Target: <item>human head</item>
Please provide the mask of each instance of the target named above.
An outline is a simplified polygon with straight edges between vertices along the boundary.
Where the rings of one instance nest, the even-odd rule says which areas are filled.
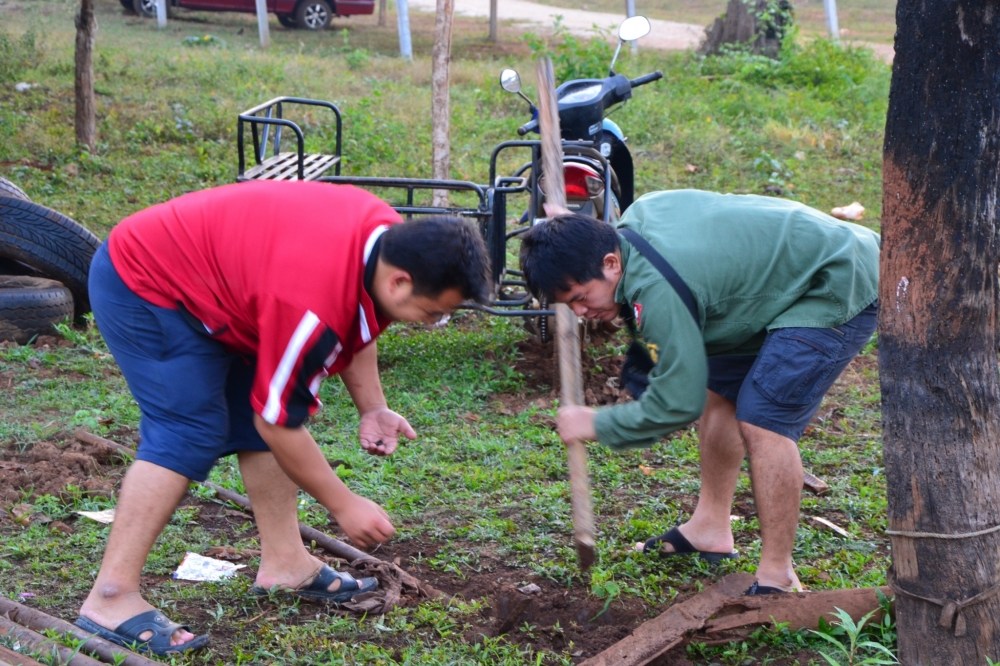
[[[520,265],[529,290],[535,295],[556,303],[562,300],[559,296],[569,290],[573,284],[583,284],[596,279],[605,280],[605,258],[610,254],[619,254],[619,243],[617,233],[613,226],[589,216],[576,213],[567,213],[550,218],[533,226],[521,236]]]
[[[419,311],[433,305],[432,312],[442,315],[447,314],[463,301],[487,302],[490,292],[490,271],[485,245],[477,229],[461,218],[442,216],[430,216],[390,226],[381,237],[378,263],[385,269],[376,272],[376,280],[382,275],[391,288],[387,291],[377,285],[376,296],[395,318],[413,321],[427,321]],[[418,308],[414,319],[413,301],[415,297]],[[409,313],[398,308],[403,305],[409,307]]]

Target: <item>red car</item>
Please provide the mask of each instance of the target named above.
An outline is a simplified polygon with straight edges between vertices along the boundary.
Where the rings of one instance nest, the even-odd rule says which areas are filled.
[[[374,10],[374,0],[266,0],[267,12],[276,14],[282,26],[293,28],[303,28],[311,30],[321,30],[328,27],[333,16],[346,16],[358,14],[372,14]],[[206,11],[234,11],[256,13],[256,0],[164,0],[168,9],[175,7]],[[157,0],[120,0],[125,9],[132,9],[141,16],[156,17]]]

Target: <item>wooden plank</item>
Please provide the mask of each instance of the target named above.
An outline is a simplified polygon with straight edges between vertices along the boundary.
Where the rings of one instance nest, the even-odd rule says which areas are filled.
[[[754,579],[752,575],[745,573],[737,573],[726,576],[707,589],[681,602],[672,605],[660,615],[640,625],[629,636],[596,655],[582,662],[580,666],[639,666],[651,663],[679,644],[692,633],[703,628],[708,620],[729,602],[743,595]]]
[[[832,622],[834,618],[831,614],[836,608],[844,609],[856,622],[867,613],[879,608],[878,593],[882,592],[886,596],[893,596],[889,587],[875,588],[860,588],[814,591],[746,597],[741,597],[727,604],[716,617],[706,622],[702,635],[708,638],[738,628],[754,628],[781,622],[793,631],[804,629],[817,629],[820,617]]]

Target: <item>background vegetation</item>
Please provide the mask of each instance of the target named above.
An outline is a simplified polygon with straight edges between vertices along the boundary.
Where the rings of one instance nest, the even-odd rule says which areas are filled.
[[[430,47],[433,17],[413,15],[415,62],[397,59],[395,25],[379,28],[372,17],[341,21],[324,35],[282,29],[272,22],[271,48],[261,51],[250,15],[181,13],[163,29],[122,11],[117,0],[98,0],[97,74],[99,147],[92,154],[73,147],[73,0],[2,0],[0,9],[0,173],[21,186],[34,200],[72,217],[103,237],[122,216],[181,193],[235,180],[237,112],[281,94],[335,101],[345,112],[345,174],[428,176],[430,147]],[[590,459],[600,543],[600,564],[582,579],[571,544],[564,453],[552,429],[547,387],[534,386],[516,367],[526,336],[518,322],[466,313],[442,332],[398,327],[380,340],[386,392],[422,435],[419,443],[382,462],[362,456],[354,444],[356,417],[338,382],[328,382],[314,430],[355,490],[384,504],[400,528],[399,540],[432,539],[441,546],[419,563],[449,576],[468,577],[502,563],[568,586],[584,585],[609,605],[640,600],[654,615],[683,589],[693,589],[717,575],[694,563],[650,561],[627,553],[630,544],[666,527],[692,508],[697,487],[696,442],[690,430],[644,451],[615,454],[593,446]],[[625,52],[617,70],[634,75],[661,68],[665,79],[642,89],[613,118],[625,128],[637,165],[637,191],[685,187],[782,195],[826,210],[858,199],[868,208],[867,223],[877,228],[881,207],[881,147],[890,69],[864,48],[842,48],[804,35],[777,62],[743,55],[704,60],[687,53]],[[501,638],[469,643],[461,627],[482,608],[482,599],[429,604],[363,620],[324,617],[252,622],[244,585],[169,590],[203,606],[205,615],[183,618],[203,630],[223,627],[232,638],[226,650],[188,658],[191,663],[572,663],[573,651],[534,650]],[[834,486],[829,497],[805,499],[796,555],[802,582],[814,589],[884,584],[886,562],[877,383],[871,348],[801,444],[807,466]],[[135,433],[137,414],[95,330],[66,330],[75,344],[65,347],[0,346],[0,372],[6,393],[0,441],[24,450],[41,441],[63,441],[76,426],[121,438]],[[506,65],[520,68],[533,98],[534,55],[550,53],[559,73],[588,62],[600,76],[611,50],[558,33],[488,44],[484,20],[457,20],[452,77],[452,165],[454,178],[486,182],[490,148],[527,119],[525,103],[501,91],[496,77]],[[104,527],[79,524],[70,537],[35,525],[6,534],[0,549],[0,594],[13,598],[28,592],[40,607],[75,609],[90,585],[103,547]],[[763,654],[774,659],[824,649],[819,638],[779,631],[760,635],[750,644],[701,649],[692,659],[736,664]],[[152,574],[169,574],[185,551],[214,546],[216,537],[182,510],[149,562]],[[23,502],[58,521],[80,508],[104,508],[113,500],[78,494],[40,495],[24,487]],[[722,572],[750,567],[760,546],[746,479],[739,486],[737,541],[745,555]],[[705,23],[693,2],[661,0],[637,4],[650,16]],[[314,147],[328,145],[333,133],[317,114],[305,127]],[[587,350],[591,364],[606,363],[618,350],[614,342]],[[844,540],[807,519],[821,514],[851,532]],[[326,527],[326,515],[304,498],[302,519]],[[212,479],[239,489],[234,469],[223,463]],[[839,2],[843,12],[870,11],[875,1]],[[497,398],[526,395],[525,409],[511,410]],[[697,4],[713,17],[723,3]],[[174,597],[153,596],[169,610]],[[883,13],[880,34],[892,33]]]

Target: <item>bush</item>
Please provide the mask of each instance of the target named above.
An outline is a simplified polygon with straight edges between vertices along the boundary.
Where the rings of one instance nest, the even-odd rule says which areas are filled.
[[[524,39],[536,60],[543,57],[549,57],[552,61],[557,86],[562,82],[570,79],[593,78],[605,78],[613,53],[612,48],[608,42],[606,32],[595,27],[595,39],[581,39],[571,33],[562,22],[562,16],[557,16],[551,40],[546,40],[533,33],[524,34]]]
[[[863,84],[880,70],[874,55],[869,49],[842,46],[825,39],[815,39],[803,47],[787,43],[779,59],[773,59],[736,50],[727,51],[723,55],[705,58],[702,71],[707,75],[731,77],[750,84],[772,88],[785,87],[810,90],[822,99],[837,99]]]
[[[40,52],[36,44],[36,37],[34,31],[30,30],[21,35],[20,38],[15,38],[0,29],[0,83],[10,83],[23,79],[23,74],[31,65],[39,60]]]

